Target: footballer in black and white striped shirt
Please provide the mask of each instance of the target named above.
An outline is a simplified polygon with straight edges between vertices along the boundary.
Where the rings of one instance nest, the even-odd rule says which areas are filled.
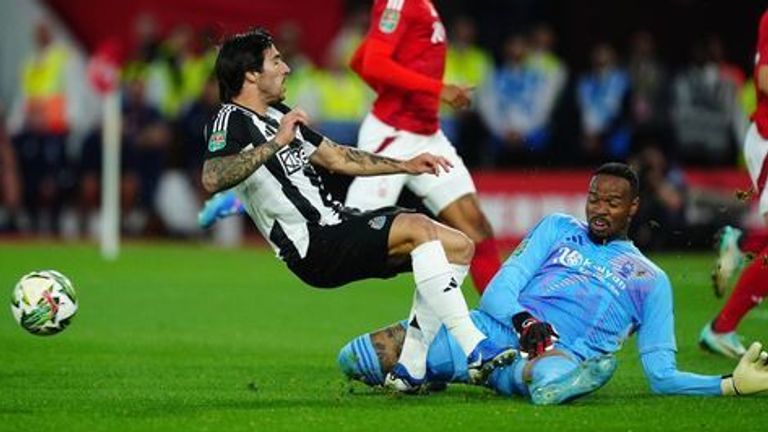
[[[328,288],[367,278],[387,278],[406,271],[413,271],[417,291],[405,345],[399,359],[400,369],[393,370],[387,384],[400,391],[413,391],[422,385],[426,372],[426,349],[423,332],[436,333],[441,325],[446,326],[467,355],[469,372],[480,379],[515,355],[514,350],[496,346],[472,322],[461,291],[450,287],[459,286],[465,278],[474,250],[473,242],[461,232],[438,223],[423,215],[392,207],[361,213],[346,209],[327,192],[314,166],[320,166],[334,173],[356,176],[396,174],[437,175],[450,169],[450,161],[425,152],[407,160],[398,160],[339,145],[311,130],[306,112],[283,105],[286,78],[291,69],[283,61],[269,34],[260,29],[228,38],[220,48],[215,67],[223,106],[205,129],[207,147],[202,176],[202,184],[211,193],[233,188],[258,229],[293,273],[311,286]]]

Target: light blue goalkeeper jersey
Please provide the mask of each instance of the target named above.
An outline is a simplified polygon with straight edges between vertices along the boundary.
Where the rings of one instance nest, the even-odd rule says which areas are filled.
[[[675,361],[674,315],[670,282],[665,273],[648,259],[629,240],[614,240],[601,245],[590,240],[586,223],[567,215],[555,214],[543,219],[520,244],[490,283],[482,297],[479,309],[504,325],[511,326],[512,316],[522,311],[528,311],[537,318],[552,324],[560,336],[559,345],[583,360],[601,354],[617,351],[628,336],[635,333],[645,372],[654,390],[662,393],[719,394],[720,377],[690,374],[677,371]]]
[[[524,310],[553,325],[560,336],[561,343],[583,359],[618,350],[624,339],[634,331],[638,331],[638,342],[641,353],[662,348],[675,350],[671,288],[666,274],[650,261],[629,241],[621,240],[598,244],[589,240],[587,224],[568,215],[554,214],[543,219],[521,243],[489,285],[481,301],[480,308],[502,323],[511,323],[512,316]]]

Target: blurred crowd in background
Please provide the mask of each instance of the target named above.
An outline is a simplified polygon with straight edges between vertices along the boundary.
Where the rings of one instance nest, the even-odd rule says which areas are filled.
[[[730,61],[724,42],[716,35],[694,41],[682,66],[671,68],[657,57],[658,40],[648,31],[636,31],[624,46],[601,42],[591,47],[588,68],[574,69],[558,55],[558,30],[545,22],[532,23],[523,30],[510,32],[499,46],[483,46],[477,42],[477,23],[468,15],[456,15],[446,22],[449,39],[445,81],[477,86],[471,110],[442,112],[443,128],[471,169],[512,170],[527,168],[591,168],[606,160],[629,160],[641,174],[647,203],[643,209],[671,229],[685,226],[686,184],[680,166],[739,167],[739,147],[756,100],[751,72]],[[144,14],[134,22],[135,51],[128,53],[121,74],[122,115],[121,204],[124,233],[131,235],[199,236],[194,215],[206,196],[199,183],[204,148],[202,127],[218,107],[218,89],[213,73],[218,35],[180,25],[163,34],[150,14]],[[0,160],[2,183],[0,194],[0,231],[42,234],[76,238],[94,236],[98,229],[101,161],[101,131],[98,116],[84,122],[77,99],[68,96],[72,89],[88,85],[86,75],[70,65],[70,46],[54,37],[48,22],[40,21],[25,37],[34,38],[34,48],[20,67],[17,96],[3,107],[4,120],[0,122]],[[368,10],[352,7],[322,60],[313,62],[302,50],[302,39],[308,37],[297,24],[287,21],[272,29],[277,45],[292,71],[288,84],[288,104],[306,109],[318,130],[340,143],[355,145],[358,126],[373,101],[374,93],[348,68],[348,61],[368,27]]]

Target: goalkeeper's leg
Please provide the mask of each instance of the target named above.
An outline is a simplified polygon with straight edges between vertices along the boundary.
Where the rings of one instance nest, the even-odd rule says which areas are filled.
[[[529,398],[532,403],[539,405],[549,405],[566,403],[589,394],[603,386],[610,378],[615,370],[616,362],[612,355],[597,357],[580,363],[565,351],[554,350],[531,361],[520,358],[511,365],[494,372],[489,379],[489,385],[501,394],[508,396],[517,395]]]

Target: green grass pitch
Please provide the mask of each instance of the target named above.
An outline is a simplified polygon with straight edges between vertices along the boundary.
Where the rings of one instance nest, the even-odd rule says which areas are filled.
[[[438,431],[454,430],[533,431],[611,430],[636,431],[749,430],[768,421],[768,398],[667,397],[650,395],[631,339],[619,357],[619,369],[613,380],[600,391],[567,407],[535,407],[519,399],[504,399],[484,389],[455,385],[444,393],[414,397],[396,396],[345,381],[336,367],[336,353],[352,337],[400,319],[408,312],[412,289],[409,275],[388,281],[366,281],[336,290],[316,290],[303,285],[265,249],[223,250],[192,244],[133,244],[125,246],[118,262],[103,262],[92,245],[35,244],[0,244],[0,285],[7,300],[18,276],[35,269],[54,268],[71,277],[79,293],[80,309],[69,330],[52,337],[29,336],[14,323],[7,302],[0,316],[0,431],[60,430],[65,431],[346,431],[373,430]],[[669,273],[675,289],[679,368],[692,371],[717,374],[731,372],[735,362],[700,351],[696,342],[699,329],[723,304],[712,296],[709,281],[710,255],[657,255],[657,262]],[[742,334],[768,342],[765,326],[768,313],[759,307],[742,323]],[[478,297],[465,287],[470,306]]]

